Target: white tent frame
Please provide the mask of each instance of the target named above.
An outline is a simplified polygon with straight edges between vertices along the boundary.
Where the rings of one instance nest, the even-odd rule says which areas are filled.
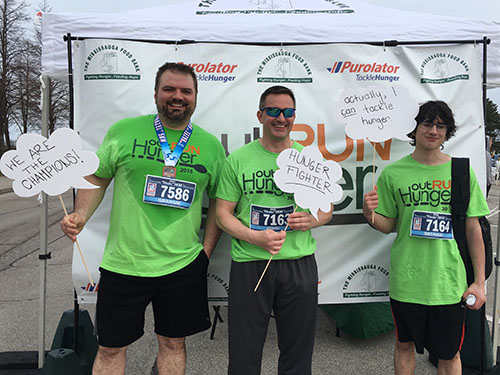
[[[40,246],[41,253],[40,258],[40,294],[39,337],[38,364],[40,369],[44,366],[45,348],[45,313],[47,260],[51,258],[47,252],[47,195],[42,192]],[[491,42],[486,36],[481,40],[447,40],[425,41],[399,41],[393,40],[378,42],[356,42],[352,44],[367,44],[388,47],[400,45],[423,45],[446,44],[483,44],[483,112],[486,112],[487,45]],[[74,37],[69,33],[63,37],[67,43],[68,57],[68,76],[70,87],[70,128],[73,128],[74,118],[73,81],[72,72],[72,41],[79,40],[88,39],[88,37]],[[42,75],[42,135],[48,137],[48,118],[50,98],[50,76]],[[500,265],[495,258],[495,273],[497,277],[497,282],[495,288],[493,327],[493,363],[496,364],[496,349],[498,345],[498,321],[500,313],[497,308],[497,301],[500,297],[500,282],[498,279],[498,265]],[[128,40],[171,44],[175,43],[179,44],[184,43],[202,43],[202,41],[169,41],[126,39],[122,40]],[[280,45],[309,44],[307,43],[229,43],[233,44],[266,45]],[[500,238],[500,227],[497,233],[498,238],[496,252],[498,255]],[[482,340],[482,348],[481,352],[484,353],[484,340]],[[75,298],[75,312],[78,308],[78,304]],[[75,319],[76,320],[79,314],[75,314]],[[484,332],[483,324],[480,329]],[[75,321],[75,328],[79,323]],[[76,336],[73,342],[77,342]],[[91,37],[94,39],[100,39],[96,37]],[[77,333],[76,328],[73,332]]]

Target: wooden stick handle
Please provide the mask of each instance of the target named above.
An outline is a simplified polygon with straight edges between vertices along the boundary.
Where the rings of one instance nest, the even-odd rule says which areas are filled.
[[[270,259],[269,259],[265,268],[261,275],[259,280],[258,281],[254,290],[254,292],[256,292],[267,270],[273,258],[273,255],[271,255]]]
[[[92,278],[86,263],[82,252],[80,246],[78,242],[78,240],[75,241],[75,242],[84,266],[91,284],[93,288],[95,285]],[[64,203],[61,195],[59,195],[59,199],[63,208],[65,215],[68,216],[68,213]]]
[[[254,290],[254,292],[256,292],[267,270],[273,258],[273,255],[271,255],[271,256],[267,263],[265,268],[262,273]],[[284,230],[286,233],[286,231],[288,228],[288,221],[287,224]],[[293,213],[295,213],[297,206],[295,206],[294,209]]]

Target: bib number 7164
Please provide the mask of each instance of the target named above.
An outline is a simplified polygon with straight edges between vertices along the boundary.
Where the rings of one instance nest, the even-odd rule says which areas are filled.
[[[443,213],[419,211],[413,211],[412,220],[410,231],[410,236],[433,239],[444,239],[449,240],[453,239],[453,234],[451,218],[451,214],[447,213]]]

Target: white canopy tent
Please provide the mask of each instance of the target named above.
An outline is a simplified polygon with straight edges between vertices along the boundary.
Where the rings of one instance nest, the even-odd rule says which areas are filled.
[[[422,13],[409,12],[369,5],[357,0],[248,0],[186,0],[177,4],[113,14],[85,13],[45,13],[42,18],[42,69],[43,75],[59,79],[67,79],[67,51],[63,36],[69,33],[78,37],[122,38],[126,39],[212,42],[257,43],[313,43],[340,42],[345,43],[389,40],[408,41],[478,40],[486,36],[492,41],[488,46],[487,82],[489,87],[500,87],[500,22],[438,16]]]
[[[68,49],[63,37],[69,34],[78,38],[108,38],[150,41],[170,41],[177,44],[183,41],[262,44],[267,43],[344,43],[384,41],[396,40],[400,42],[425,41],[455,42],[481,40],[486,37],[492,41],[487,47],[487,87],[500,87],[500,23],[496,22],[437,16],[421,13],[406,12],[369,5],[357,0],[336,1],[332,0],[186,0],[176,4],[159,7],[113,14],[85,13],[47,13],[42,15],[42,73],[45,78],[63,80],[68,79]],[[40,352],[44,352],[42,336]],[[43,322],[39,334],[43,336]]]

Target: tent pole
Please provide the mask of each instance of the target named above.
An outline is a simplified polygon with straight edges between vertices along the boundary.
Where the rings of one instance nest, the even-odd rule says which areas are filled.
[[[499,313],[500,313],[498,304],[500,300],[500,289],[499,268],[498,255],[499,247],[498,243],[500,240],[500,228],[497,228],[497,239],[496,254],[494,259],[495,269],[495,288],[494,305],[493,312],[492,333],[493,365],[497,364],[497,349],[498,345],[499,317]]]
[[[64,38],[67,43],[68,67],[69,98],[69,106],[70,110],[69,117],[69,127],[74,130],[74,86],[73,73],[72,50],[72,41],[74,40],[69,32]],[[75,353],[78,353],[78,341],[79,313],[79,306],[77,293],[74,288],[74,319],[73,342],[73,349]],[[76,191],[77,190],[73,189],[73,207],[76,199]]]
[[[311,45],[338,44],[362,44],[378,46],[393,47],[403,45],[434,45],[457,44],[475,44],[490,43],[490,39],[486,38],[481,39],[453,40],[444,40],[400,41],[396,40],[374,41],[333,41],[312,43],[310,42],[249,42],[242,41],[226,42],[215,41],[195,40],[159,40],[147,39],[125,38],[114,38],[95,36],[89,37],[73,36],[69,33],[63,37],[66,42],[68,39],[75,40],[104,39],[110,39],[120,41],[125,41],[140,42],[160,44],[174,44],[179,45],[205,43],[206,44],[212,44],[216,43],[220,44],[235,45],[266,46],[288,46]]]
[[[497,227],[497,242],[495,250],[494,264],[495,268],[495,289],[494,302],[493,312],[492,331],[492,349],[493,351],[492,356],[493,362],[493,366],[495,366],[497,362],[497,350],[499,342],[498,343],[499,327],[500,308],[498,305],[500,302],[500,280],[499,269],[500,263],[498,259],[500,246],[500,217],[499,220],[499,224]],[[499,203],[500,205],[500,198]]]
[[[483,375],[485,370],[486,356],[485,334],[486,314],[486,310],[484,304],[481,309],[480,330],[480,351],[481,355],[480,368],[480,374]],[[483,76],[482,93],[483,111],[484,131],[485,136],[486,134],[486,103],[487,99],[486,88],[487,66],[487,38],[483,36]],[[490,167],[489,165],[486,165],[486,169]]]
[[[497,360],[498,335],[499,333],[499,322],[500,310],[498,304],[500,301],[500,289],[499,270],[500,262],[498,262],[498,257],[500,245],[500,224],[497,227],[497,240],[494,259],[495,273],[495,290],[493,311],[492,332],[492,358],[493,366],[496,366]],[[483,51],[483,101],[484,121],[486,121],[487,81],[487,45],[490,41],[484,36]],[[482,333],[484,333],[484,327],[481,327]],[[485,344],[483,339],[481,345]]]
[[[46,319],[46,287],[47,265],[47,260],[50,259],[50,253],[47,253],[48,242],[47,235],[48,231],[47,227],[48,213],[48,198],[46,193],[42,192],[40,194],[41,201],[40,224],[40,252],[39,257],[40,261],[40,280],[39,285],[40,291],[39,310],[38,359],[38,367],[42,368],[44,364],[45,354],[45,327]],[[41,76],[42,106],[42,124],[41,135],[48,138],[48,124],[50,101],[50,78],[46,76]]]
[[[69,32],[64,38],[65,41],[67,41],[68,68],[68,72],[69,94],[69,111],[70,109],[69,118],[69,125],[70,129],[74,129],[74,88],[73,83],[72,50],[72,40],[74,40]]]

